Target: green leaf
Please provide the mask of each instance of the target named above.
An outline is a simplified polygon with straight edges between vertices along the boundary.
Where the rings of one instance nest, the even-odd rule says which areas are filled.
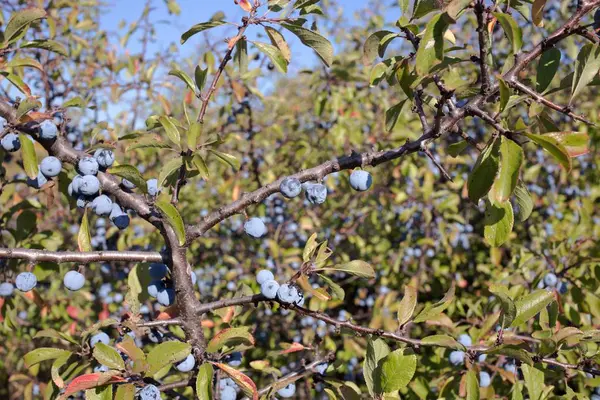
[[[94,346],[93,353],[93,357],[101,364],[111,369],[121,370],[125,370],[125,365],[123,359],[117,351],[111,347],[103,343],[98,343]]]
[[[520,170],[523,162],[524,155],[521,146],[515,142],[503,136],[502,135],[500,149],[500,162],[499,171],[494,181],[490,194],[490,200],[495,203],[503,203],[509,200],[518,183]]]
[[[405,99],[393,106],[386,111],[386,115],[385,119],[386,129],[389,132],[393,130],[404,107],[407,103],[408,99]]]
[[[466,375],[466,400],[480,400],[480,392],[478,378],[476,373],[474,369],[469,369]]]
[[[62,107],[64,108],[75,107],[84,108],[87,106],[87,102],[82,98],[79,96],[77,96],[70,99],[63,103]]]
[[[545,137],[550,137],[554,139],[563,146],[567,152],[568,156],[572,158],[589,153],[589,137],[587,133],[567,131],[563,132],[550,132],[543,135]]]
[[[515,345],[510,345],[505,344],[498,346],[491,347],[489,351],[484,352],[489,355],[494,355],[501,354],[507,357],[516,359],[528,365],[533,365],[533,360],[527,351]]]
[[[390,353],[390,349],[383,339],[380,338],[373,340],[371,336],[367,336],[367,346],[366,355],[363,364],[363,374],[370,396],[375,397],[376,383],[380,382],[380,372],[377,368],[379,361],[385,357]]]
[[[286,23],[282,23],[281,25],[297,36],[303,44],[313,49],[327,67],[331,66],[333,59],[333,47],[328,40],[316,32],[294,24]]]
[[[557,47],[552,47],[544,51],[544,52],[540,58],[537,69],[536,88],[536,92],[542,93],[546,90],[552,81],[560,65],[562,53]]]
[[[270,60],[281,73],[287,73],[287,69],[288,63],[283,55],[280,50],[276,47],[270,44],[255,41],[251,41],[252,44],[257,47],[257,49],[267,55]]]
[[[369,36],[365,42],[363,46],[363,63],[366,65],[370,65],[377,56],[383,58],[388,45],[395,38],[399,36],[398,34],[387,30],[382,30],[374,33]]]
[[[501,304],[502,312],[502,318],[501,327],[509,327],[512,323],[516,316],[517,311],[516,306],[513,300],[510,296],[507,288],[496,284],[492,284],[489,289],[491,293],[499,299]]]
[[[283,56],[288,63],[291,61],[291,51],[285,39],[281,33],[275,29],[268,26],[264,26],[265,30],[267,34],[271,41],[271,44],[277,47],[280,51]]]
[[[564,145],[559,142],[552,136],[529,133],[524,133],[528,138],[539,145],[547,151],[569,172],[572,167],[572,162],[568,152]]]
[[[195,86],[194,82],[190,76],[185,73],[185,72],[178,69],[171,69],[168,74],[169,75],[174,76],[182,80],[191,91],[195,93],[196,86]]]
[[[416,308],[418,292],[414,286],[409,285],[405,285],[404,290],[404,296],[399,305],[398,310],[397,317],[400,328],[407,323],[411,318],[414,313],[415,308]]]
[[[514,216],[511,202],[499,203],[491,203],[490,201],[486,201],[486,207],[484,219],[484,236],[487,243],[493,247],[499,247],[508,240],[509,236],[512,231],[514,223]]]
[[[375,277],[375,272],[372,266],[364,261],[358,260],[354,260],[344,264],[338,264],[331,267],[327,267],[316,269],[316,271],[329,271],[344,272],[356,276],[369,279]]]
[[[71,352],[61,349],[52,348],[48,348],[42,347],[29,352],[23,358],[24,363],[26,368],[30,368],[35,365],[47,360],[52,360],[61,357],[66,356],[70,356]]]
[[[383,393],[388,393],[395,392],[406,387],[412,379],[416,370],[416,355],[403,355],[404,349],[399,349],[389,354],[379,362],[379,366],[381,373],[379,386]]]
[[[480,154],[468,179],[467,186],[469,198],[475,203],[489,192],[493,184],[499,168],[500,146],[501,142],[499,138],[494,138]]]
[[[334,297],[338,299],[343,301],[345,297],[345,292],[343,288],[328,277],[322,274],[318,274],[319,277],[324,280],[327,286],[331,289],[333,296]]]
[[[31,58],[27,57],[23,58],[14,58],[5,64],[5,66],[10,68],[29,67],[35,68],[41,71],[43,71],[43,67],[40,62]]]
[[[600,68],[600,45],[590,43],[582,47],[577,57],[575,65],[575,69],[572,81],[572,92],[569,104],[594,78],[597,75]]]
[[[159,122],[165,130],[168,137],[173,143],[179,146],[180,144],[180,134],[178,129],[170,117],[161,116],[159,118]]]
[[[19,103],[16,116],[18,120],[19,119],[20,119],[30,111],[41,107],[41,102],[40,102],[34,98],[28,98]]]
[[[209,342],[207,346],[206,351],[210,353],[214,353],[226,346],[233,347],[240,345],[254,346],[255,340],[251,333],[249,331],[250,327],[237,327],[233,328],[227,328],[217,333]]]
[[[115,395],[114,400],[134,400],[134,398],[136,391],[135,386],[132,384],[121,384],[117,386],[117,389]]]
[[[528,365],[522,365],[522,370],[525,383],[529,396],[529,400],[541,400],[545,385],[544,384],[544,372],[532,366]]]
[[[446,1],[446,5],[443,9],[449,16],[453,21],[456,21],[459,15],[471,2],[471,0],[450,0]]]
[[[206,181],[208,180],[210,176],[209,172],[208,167],[203,157],[202,158],[199,154],[195,154],[192,159],[192,162],[199,172],[201,177]]]
[[[422,338],[422,345],[428,346],[433,346],[459,350],[466,351],[466,347],[460,343],[450,336],[446,335],[434,335],[430,336]]]
[[[440,301],[433,304],[427,305],[417,316],[414,320],[415,323],[418,323],[426,321],[440,314],[445,310],[446,310],[453,300],[455,293],[455,285],[454,281],[453,281],[449,290]]]
[[[234,55],[234,62],[237,66],[240,74],[245,74],[248,70],[248,55],[247,40],[244,38],[242,38],[236,42],[236,51]]]
[[[181,217],[176,207],[169,202],[165,200],[160,200],[156,202],[156,205],[162,212],[167,219],[169,223],[173,228],[178,238],[180,245],[184,245],[186,240],[185,226]]]
[[[135,139],[131,144],[127,146],[126,151],[131,151],[139,149],[145,149],[149,148],[164,149],[171,148],[171,145],[165,142],[160,136],[152,134],[145,134]]]
[[[212,365],[208,363],[203,363],[199,368],[198,374],[196,380],[196,394],[199,400],[213,400],[212,387],[212,382],[214,371]]]
[[[459,154],[469,146],[469,143],[464,140],[459,142],[453,143],[448,146],[448,154],[452,157],[456,158]]]
[[[203,70],[200,66],[196,66],[195,71],[195,80],[196,86],[200,92],[203,90],[204,86],[206,83],[208,71],[208,68],[204,69]]]
[[[227,22],[224,21],[207,21],[209,22],[200,23],[193,26],[181,36],[180,44],[183,44],[191,37],[196,34],[209,29],[223,25]]]
[[[235,170],[239,170],[240,166],[240,162],[232,155],[225,153],[212,149],[208,149],[208,151],[215,155],[219,160],[229,165]]]
[[[431,20],[427,23],[424,34],[416,54],[416,71],[418,75],[427,75],[433,66],[443,60],[444,56],[444,35],[451,21],[446,13],[433,15]]]
[[[502,27],[507,37],[512,45],[512,53],[517,54],[521,48],[523,44],[522,31],[518,24],[511,15],[500,12],[494,12],[493,15],[495,16]]]
[[[182,165],[183,165],[183,161],[181,157],[175,157],[167,162],[162,168],[159,174],[158,183],[158,187],[164,187],[166,182],[170,176],[177,172]]]
[[[143,193],[147,193],[147,184],[145,180],[137,168],[131,165],[122,164],[117,166],[111,167],[109,171],[112,174],[120,177],[126,179],[136,185]]]
[[[415,0],[413,7],[413,14],[411,19],[418,19],[440,8],[441,2],[434,0]]]
[[[22,78],[15,74],[4,71],[0,71],[0,75],[4,76],[7,80],[13,84],[16,88],[27,96],[31,96],[31,90],[27,84],[22,80]]]
[[[523,182],[519,181],[514,191],[515,199],[516,204],[519,206],[519,220],[522,222],[528,219],[533,209],[533,201],[529,192]]]
[[[554,300],[553,292],[541,289],[536,291],[521,298],[516,303],[517,314],[511,325],[512,327],[516,327],[526,322],[537,314]]]
[[[177,341],[167,341],[158,345],[151,350],[147,356],[148,368],[149,366],[146,376],[152,376],[168,365],[181,361],[189,355],[191,351],[191,347],[189,344]]]
[[[79,251],[84,252],[89,252],[93,250],[91,243],[91,237],[88,219],[87,210],[83,214],[82,220],[78,234],[78,245]]]
[[[54,40],[43,39],[41,40],[35,40],[24,42],[20,44],[20,48],[36,48],[45,50],[59,54],[66,57],[68,56],[68,51],[66,47],[61,43]]]
[[[4,33],[4,38],[5,46],[18,39],[25,30],[27,30],[30,24],[35,21],[46,17],[46,12],[40,8],[26,8],[13,14],[7,24]]]
[[[500,104],[499,111],[501,112],[505,111],[506,108],[509,102],[511,94],[511,92],[510,88],[503,79],[499,78],[498,79],[500,95]]]

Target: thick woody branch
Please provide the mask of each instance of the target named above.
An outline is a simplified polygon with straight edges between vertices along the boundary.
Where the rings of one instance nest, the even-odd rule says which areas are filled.
[[[13,248],[15,249],[4,248],[0,248],[0,259],[16,259],[28,261],[34,263],[43,262],[88,264],[98,262],[133,262],[138,263],[165,262],[166,257],[157,252],[127,251],[106,251],[88,252],[66,251],[52,251],[35,249]]]
[[[477,0],[474,9],[477,19],[478,24],[477,28],[479,45],[479,60],[481,76],[481,94],[486,95],[490,89],[490,72],[488,63],[487,63],[489,47],[489,34],[487,29],[484,0]]]

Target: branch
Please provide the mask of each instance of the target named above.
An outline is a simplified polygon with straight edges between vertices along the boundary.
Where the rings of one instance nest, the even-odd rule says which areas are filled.
[[[489,92],[490,86],[490,76],[489,65],[487,64],[488,52],[489,35],[486,24],[485,14],[485,8],[483,0],[477,0],[474,9],[477,19],[478,24],[477,28],[479,44],[479,60],[481,75],[481,94],[485,95]]]
[[[36,249],[14,248],[15,249],[4,248],[0,248],[0,259],[15,259],[24,260],[35,263],[40,262],[67,263],[88,264],[98,262],[126,262],[147,263],[156,262],[158,263],[165,262],[166,258],[158,252],[126,251],[106,251],[88,252],[66,251],[52,251]]]
[[[335,353],[330,353],[326,356],[317,358],[307,365],[296,371],[290,373],[273,382],[267,386],[259,390],[258,394],[261,396],[266,394],[273,390],[278,390],[292,383],[309,376],[317,372],[315,368],[320,365],[325,363],[329,363],[335,360]],[[249,400],[249,397],[245,397],[241,400]]]
[[[407,337],[400,334],[377,329],[370,328],[355,324],[349,321],[342,321],[329,316],[320,312],[310,310],[303,307],[282,303],[275,299],[268,299],[260,294],[255,295],[223,300],[202,305],[203,313],[210,311],[235,305],[241,305],[262,302],[275,302],[302,315],[309,316],[322,321],[339,329],[345,328],[354,332],[360,335],[371,335],[406,344],[417,349],[421,347],[437,347],[438,345],[430,343],[425,343],[421,340]],[[596,376],[600,376],[600,369],[581,364],[572,364],[564,363],[552,358],[534,356],[538,361],[557,366],[566,370],[580,370]],[[466,346],[467,352],[474,354],[491,351],[497,348],[496,346],[474,345],[472,346]],[[531,338],[515,335],[515,339],[526,341],[533,342]]]
[[[524,84],[516,80],[516,79],[508,80],[506,81],[508,85],[525,94],[526,94],[532,98],[537,102],[542,104],[554,110],[562,113],[574,119],[589,125],[594,125],[594,123],[586,119],[584,116],[578,115],[572,112],[569,106],[561,106],[547,99],[542,95],[534,91]]]

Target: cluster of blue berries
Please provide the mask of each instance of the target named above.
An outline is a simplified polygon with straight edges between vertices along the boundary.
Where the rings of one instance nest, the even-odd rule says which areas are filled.
[[[568,290],[568,284],[564,281],[559,281],[557,275],[553,273],[549,273],[544,276],[544,278],[538,282],[538,288],[541,289],[545,288],[549,290],[555,289],[561,294],[566,294]]]
[[[449,358],[450,363],[454,365],[460,365],[464,363],[465,357],[465,351],[455,350],[450,353]],[[479,383],[482,388],[488,387],[491,383],[491,377],[488,372],[484,371],[480,371],[479,376]],[[461,334],[458,338],[458,342],[464,346],[469,347],[473,345],[471,337],[467,334]],[[483,363],[487,358],[486,354],[480,354],[477,360],[479,363]]]
[[[292,177],[287,177],[282,180],[279,189],[280,193],[286,198],[291,199],[299,196],[304,187],[306,199],[310,204],[317,205],[322,204],[326,201],[328,190],[324,184],[320,183],[306,183],[302,184],[299,179]],[[372,186],[372,178],[369,172],[361,170],[356,170],[351,173],[350,180],[350,184],[353,189],[359,191],[366,191]],[[254,217],[247,220],[244,225],[244,229],[245,233],[254,238],[261,238],[269,231],[261,218]]]
[[[222,400],[236,400],[239,388],[235,382],[230,378],[224,378],[219,381],[219,385],[220,395]]]
[[[166,279],[169,272],[168,267],[162,263],[152,263],[149,267],[149,273],[152,279],[152,280],[147,289],[149,295],[157,300],[160,305],[169,306],[173,304],[175,300],[175,291],[172,286],[172,282],[170,280]]]
[[[296,286],[292,284],[280,284],[276,281],[275,281],[273,273],[269,270],[263,269],[257,273],[256,279],[261,288],[261,294],[269,299],[273,299],[277,298],[282,303],[300,306],[304,305],[305,298],[302,292],[300,292]]]

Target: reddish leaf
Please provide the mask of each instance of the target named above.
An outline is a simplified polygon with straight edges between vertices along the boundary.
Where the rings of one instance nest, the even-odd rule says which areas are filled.
[[[252,398],[252,400],[258,400],[259,396],[257,388],[255,384],[248,376],[237,370],[233,368],[228,365],[220,363],[212,363],[217,367],[227,374],[244,392],[248,396]]]
[[[239,4],[241,8],[248,12],[249,12],[252,10],[252,6],[249,0],[239,0]]]
[[[58,399],[66,399],[73,394],[81,391],[105,385],[109,384],[126,382],[126,379],[120,376],[113,375],[113,373],[92,373],[77,377],[70,382],[65,389],[64,393]]]
[[[306,347],[299,343],[295,342],[290,346],[290,347],[285,350],[282,351],[281,354],[287,354],[300,351],[307,349]]]

